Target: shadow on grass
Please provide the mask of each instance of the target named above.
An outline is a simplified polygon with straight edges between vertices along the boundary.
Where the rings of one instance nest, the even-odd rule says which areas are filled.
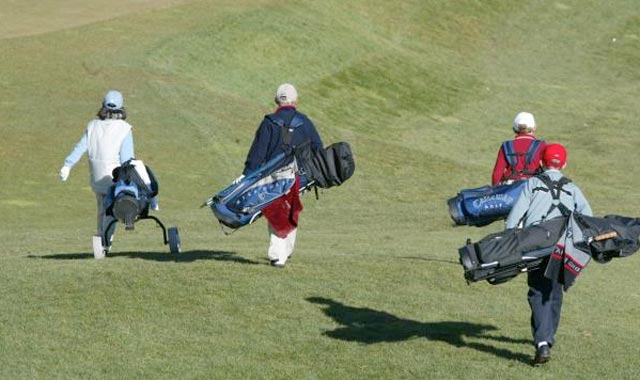
[[[235,254],[234,252],[220,251],[194,250],[182,252],[177,254],[173,254],[169,252],[120,252],[110,253],[106,259],[121,257],[150,260],[162,262],[191,262],[201,260],[212,260],[234,262],[242,264],[246,264],[253,265],[262,263],[244,258]],[[60,253],[62,254],[38,255],[30,255],[26,257],[33,258],[44,259],[65,260],[94,259],[93,253]]]
[[[531,345],[533,341],[524,339],[514,339],[509,337],[489,335],[485,332],[497,330],[496,326],[454,321],[430,322],[422,322],[399,318],[387,312],[366,308],[351,307],[330,299],[319,297],[311,297],[306,300],[317,304],[324,305],[323,312],[337,322],[345,326],[331,331],[327,331],[322,334],[332,338],[350,342],[356,342],[367,344],[404,341],[416,337],[422,337],[430,340],[448,343],[456,347],[466,347],[507,359],[530,364],[531,358],[527,355],[496,347],[490,344],[469,341],[468,338],[510,343]]]

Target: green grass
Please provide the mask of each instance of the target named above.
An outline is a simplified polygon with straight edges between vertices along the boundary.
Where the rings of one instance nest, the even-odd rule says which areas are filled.
[[[638,256],[590,266],[567,295],[553,361],[543,369],[528,366],[532,351],[524,275],[505,285],[465,284],[456,253],[467,237],[478,239],[501,228],[500,222],[484,228],[452,228],[444,201],[461,189],[487,184],[500,141],[511,138],[511,119],[522,109],[535,113],[541,138],[566,144],[570,154],[566,173],[584,190],[596,214],[640,215],[636,189],[640,186],[638,159],[640,17],[636,0],[596,1],[353,1],[122,1],[107,10],[90,1],[59,2],[45,1],[4,4],[0,25],[0,129],[3,139],[0,164],[0,379],[124,379],[454,379],[533,378],[628,379],[636,377],[640,295],[634,281],[638,276]],[[267,233],[264,220],[225,237],[210,212],[197,207],[238,175],[261,116],[271,111],[274,88],[285,80],[298,86],[301,110],[313,119],[326,143],[349,140],[356,155],[357,173],[344,186],[322,192],[318,201],[306,195],[295,256],[284,270],[276,270],[266,265]],[[113,256],[98,262],[91,255],[95,200],[88,184],[86,159],[74,168],[68,182],[60,183],[56,172],[98,108],[102,96],[110,88],[122,90],[134,132],[137,155],[155,170],[161,185],[159,218],[180,230],[184,253],[172,257],[152,222],[138,223],[134,232],[117,231]]]

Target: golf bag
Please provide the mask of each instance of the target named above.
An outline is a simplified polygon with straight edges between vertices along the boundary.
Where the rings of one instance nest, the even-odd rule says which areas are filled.
[[[526,180],[521,180],[514,183],[494,186],[485,186],[477,188],[463,190],[454,197],[447,201],[449,213],[456,225],[461,225],[484,226],[501,219],[505,219],[518,198],[524,187]]]
[[[587,216],[571,212],[570,216],[554,218],[519,230],[511,229],[489,235],[474,244],[469,241],[459,249],[460,262],[464,269],[464,277],[469,282],[485,280],[492,284],[498,284],[508,281],[521,273],[539,269],[548,262],[547,258],[553,255],[553,259],[571,271],[570,262],[577,263],[580,267],[579,271],[573,270],[575,278],[592,257],[598,263],[605,263],[614,258],[626,257],[636,252],[640,246],[638,239],[640,235],[640,219],[608,214],[605,218]],[[580,260],[579,251],[587,256]],[[572,280],[565,283],[566,288],[572,284]],[[575,257],[563,257],[567,253],[571,254]],[[576,251],[568,252],[569,246]]]
[[[150,168],[141,161],[131,159],[113,170],[112,175],[114,183],[105,197],[105,214],[114,218],[105,228],[101,237],[94,237],[93,246],[95,258],[104,258],[109,249],[110,245],[109,233],[117,222],[125,223],[125,230],[133,230],[136,222],[140,220],[151,219],[162,229],[164,245],[169,245],[170,253],[179,253],[181,249],[180,237],[177,227],[166,228],[158,218],[149,214],[151,200],[158,195],[159,189],[157,180]]]
[[[215,216],[221,224],[232,229],[236,229],[251,223],[261,215],[261,211],[268,205],[288,192],[293,186],[295,182],[296,166],[295,160],[282,153],[255,170],[249,173],[240,181],[227,187],[206,201],[204,205],[209,205]],[[305,189],[308,183],[306,178],[301,177],[301,189]]]
[[[546,258],[552,253],[555,245],[561,237],[567,222],[567,217],[559,217],[520,230],[510,229],[489,235],[474,244],[468,241],[466,245],[459,249],[460,261],[464,269],[464,277],[469,282],[485,280],[492,284],[497,284],[505,282],[515,277],[522,272],[538,269]]]
[[[300,182],[299,188],[301,193],[314,186],[325,188],[342,185],[353,174],[355,167],[352,154],[348,143],[335,143],[323,150],[313,150],[307,142],[295,148],[292,155],[283,153],[279,155],[245,176],[242,180],[229,186],[208,199],[203,205],[211,208],[215,216],[222,225],[233,229],[237,229],[251,223],[261,216],[263,209],[288,192],[293,187],[297,176]]]
[[[105,199],[105,206],[106,214],[113,217],[119,221],[124,223],[127,229],[132,229],[136,219],[141,216],[147,216],[149,211],[150,200],[158,194],[159,188],[156,178],[150,168],[138,160],[130,160],[113,170],[113,183]]]

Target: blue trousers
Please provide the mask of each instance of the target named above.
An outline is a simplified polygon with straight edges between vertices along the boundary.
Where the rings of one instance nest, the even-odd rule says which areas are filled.
[[[552,280],[544,277],[544,264],[542,268],[528,273],[528,283],[529,287],[528,296],[528,300],[531,310],[531,327],[535,345],[541,342],[545,341],[553,345],[555,335],[559,325],[563,298],[563,287],[556,279]]]

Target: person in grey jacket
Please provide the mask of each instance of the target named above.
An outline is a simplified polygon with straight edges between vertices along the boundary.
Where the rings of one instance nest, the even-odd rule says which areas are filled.
[[[528,179],[526,185],[507,218],[506,223],[506,228],[522,228],[576,211],[588,216],[592,216],[592,210],[587,200],[580,189],[563,175],[561,171],[566,165],[567,153],[565,148],[560,144],[549,144],[543,152],[542,161],[544,170],[542,174]],[[554,343],[554,339],[559,323],[563,297],[563,288],[556,278],[550,279],[544,276],[544,270],[535,270],[528,273],[528,301],[532,312],[531,317],[531,325],[536,351],[533,364],[539,365],[547,362],[550,358],[550,348]]]

